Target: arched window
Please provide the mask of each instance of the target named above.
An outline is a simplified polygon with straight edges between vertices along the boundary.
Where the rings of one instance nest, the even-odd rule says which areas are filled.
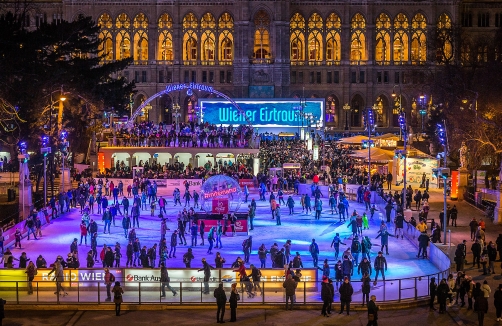
[[[413,17],[412,22],[412,27],[411,50],[411,60],[412,64],[422,64],[426,62],[427,58],[427,41],[426,34],[427,30],[426,28],[427,26],[426,17],[419,13]]]
[[[365,61],[367,57],[366,54],[366,38],[365,40],[366,24],[365,19],[360,13],[356,13],[353,17],[351,21],[351,49],[350,58],[351,64],[360,64],[360,61]]]
[[[111,32],[113,25],[113,21],[111,17],[107,13],[103,13],[98,19],[98,25],[101,29],[99,36],[101,43],[99,50],[98,56],[100,57],[101,62],[113,61],[113,41]]]
[[[253,56],[256,63],[268,63],[272,60],[272,55],[270,47],[270,36],[269,32],[270,24],[270,19],[267,13],[263,10],[259,10],[254,17],[254,23],[255,27],[254,40]]]
[[[163,13],[160,17],[158,21],[158,29],[159,33],[158,44],[158,51],[157,60],[164,61],[174,61],[174,52],[172,36],[172,32],[173,22],[171,17],[167,13]]]
[[[193,13],[188,13],[183,19],[183,30],[184,34],[183,39],[183,59],[185,65],[195,64],[198,59],[198,38],[196,32],[198,27],[198,23],[197,19]]]
[[[461,49],[461,60],[462,64],[466,65],[470,64],[471,56],[470,44],[467,43],[463,43]]]
[[[228,13],[225,13],[220,16],[218,23],[219,39],[219,58],[220,64],[226,64],[231,65],[233,61],[233,49],[234,45],[233,34],[233,30],[234,24],[232,16]]]
[[[438,63],[442,64],[453,61],[453,46],[452,23],[450,18],[447,14],[443,13],[440,16],[437,22],[437,40],[436,59]]]
[[[376,34],[375,57],[375,61],[379,64],[383,64],[388,65],[391,59],[391,48],[390,33],[391,21],[389,16],[385,13],[381,13],[377,18],[376,23]]]
[[[341,46],[340,42],[341,26],[341,21],[339,16],[335,13],[331,13],[326,20],[326,62],[328,65],[332,64],[341,60]]]
[[[115,43],[116,53],[116,59],[118,60],[127,58],[131,57],[131,44],[130,29],[131,25],[130,18],[124,13],[120,13],[117,17],[115,21],[115,27],[117,31],[116,39]]]
[[[308,59],[310,63],[318,63],[322,62],[323,58],[323,39],[322,35],[323,27],[323,21],[322,17],[318,14],[314,12],[309,19],[308,24]]]
[[[290,60],[292,65],[302,65],[304,60],[305,46],[305,20],[303,16],[299,13],[295,13],[290,20]]]
[[[148,19],[144,14],[140,13],[135,17],[133,22],[134,34],[134,58],[135,64],[146,64],[148,59],[148,35],[147,31],[148,25]]]
[[[408,59],[409,45],[408,46],[409,41],[408,30],[409,26],[408,19],[403,13],[399,13],[394,20],[394,31],[393,52],[393,56],[394,64],[400,64],[407,63]]]
[[[215,37],[216,21],[214,17],[211,13],[207,13],[202,16],[201,22],[201,51],[202,57],[201,59],[203,64],[214,64],[216,52],[216,41]]]

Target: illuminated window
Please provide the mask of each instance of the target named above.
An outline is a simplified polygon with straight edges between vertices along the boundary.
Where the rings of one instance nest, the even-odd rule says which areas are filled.
[[[111,61],[113,60],[113,43],[111,31],[113,26],[113,22],[110,16],[106,13],[101,15],[98,19],[98,25],[101,29],[99,34],[99,38],[101,42],[98,55],[102,62]]]
[[[461,60],[462,64],[469,64],[471,59],[471,56],[470,45],[466,43],[464,43],[461,48]]]
[[[394,31],[393,52],[393,56],[394,64],[400,64],[408,62],[408,41],[409,43],[408,30],[409,26],[408,19],[404,14],[400,13],[394,18]]]
[[[270,19],[268,15],[265,11],[261,10],[256,13],[254,20],[255,29],[254,38],[254,43],[253,58],[258,59],[260,63],[268,62],[263,59],[271,59],[272,56],[270,46],[270,37],[269,33],[270,23]]]
[[[425,63],[427,59],[427,44],[426,31],[427,23],[425,18],[426,17],[419,13],[414,16],[412,20],[412,24],[411,53],[411,58],[412,64],[416,64]]]
[[[341,21],[339,16],[335,13],[331,13],[326,20],[326,32],[327,30],[326,39],[326,61],[341,61],[341,46],[340,42],[341,26]]]
[[[295,13],[290,20],[290,56],[291,64],[295,65],[302,64],[304,60],[305,46],[305,20],[303,16],[299,13]]]
[[[437,40],[436,59],[438,63],[443,64],[449,62],[453,59],[452,23],[450,17],[446,14],[441,14],[438,20],[437,25]]]
[[[134,59],[135,63],[145,63],[148,59],[148,36],[147,32],[148,24],[148,19],[144,14],[140,13],[135,17],[133,22],[134,34]]]
[[[211,13],[207,13],[202,16],[201,22],[201,53],[203,61],[214,61],[215,59],[216,44],[215,39],[215,35],[216,21],[214,17]]]
[[[173,25],[172,18],[168,14],[164,13],[160,17],[158,21],[159,38],[158,39],[158,54],[157,59],[163,61],[170,61],[174,60],[174,52],[172,36],[172,29]]]
[[[196,31],[198,27],[198,23],[197,19],[193,13],[188,13],[183,19],[183,30],[184,34],[183,39],[183,59],[185,62],[185,64],[193,64],[198,58],[198,39]]]
[[[383,64],[387,64],[390,60],[390,33],[391,21],[389,16],[383,13],[382,13],[377,17],[376,24],[376,36],[375,55],[375,59],[377,63]]]
[[[233,49],[234,45],[233,36],[233,30],[234,24],[232,16],[228,13],[225,13],[220,16],[218,23],[219,41],[219,61],[226,64],[232,64],[233,58]]]
[[[311,61],[319,62],[323,60],[323,40],[322,36],[323,26],[323,21],[320,15],[314,12],[309,19],[308,24],[308,60]]]
[[[351,47],[350,58],[351,64],[358,64],[362,61],[366,61],[366,42],[365,38],[366,26],[365,18],[359,13],[358,13],[353,16],[351,23]]]
[[[130,31],[131,23],[129,17],[124,13],[118,15],[115,22],[115,26],[117,30],[115,45],[116,51],[116,59],[118,60],[127,58],[131,57],[131,44]]]

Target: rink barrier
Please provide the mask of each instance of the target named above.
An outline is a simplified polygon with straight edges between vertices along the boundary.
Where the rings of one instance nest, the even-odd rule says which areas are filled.
[[[208,282],[209,294],[203,294],[205,286],[202,274],[195,269],[169,269],[170,285],[176,293],[175,297],[166,286],[166,297],[162,299],[161,294],[160,269],[110,269],[124,289],[123,301],[127,304],[160,304],[179,305],[214,304],[213,291],[221,281],[228,296],[232,283],[237,283],[238,287],[242,291],[246,289],[246,285],[234,278],[235,273],[229,269],[213,270],[214,277]],[[84,269],[88,275],[94,275],[95,280],[83,281],[78,280],[77,274],[79,270],[65,270],[65,280],[61,282],[64,292],[56,294],[56,282],[48,278],[46,274],[48,270],[40,270],[32,284],[33,288],[33,294],[28,294],[29,283],[26,278],[19,280],[24,270],[4,270],[17,280],[5,280],[6,274],[0,282],[0,296],[10,304],[27,305],[33,304],[44,305],[108,304],[106,292],[106,286],[103,281],[104,273],[102,269]],[[395,303],[424,301],[429,295],[429,285],[432,276],[439,280],[447,277],[450,269],[433,274],[399,279],[388,279],[384,281],[380,278],[375,284],[372,278],[370,295],[376,295],[379,302],[391,304]],[[256,289],[254,298],[247,295],[245,290],[242,295],[240,303],[253,305],[276,304],[285,304],[285,292],[283,286],[283,277],[273,279],[269,277],[266,281],[259,282],[262,291]],[[296,304],[305,305],[322,303],[320,295],[320,280],[300,281],[296,290]],[[359,275],[354,275],[351,282],[354,290],[351,303],[357,304],[362,302],[362,283]],[[282,275],[283,269],[263,269],[261,274]],[[198,274],[195,278],[178,280],[179,275],[187,276],[194,273]],[[339,293],[334,279],[335,293],[335,303],[339,302]],[[317,271],[313,269],[303,269],[302,273],[310,272],[316,275]]]

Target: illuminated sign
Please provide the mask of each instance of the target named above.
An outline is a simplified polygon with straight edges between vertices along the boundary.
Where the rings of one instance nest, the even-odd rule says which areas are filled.
[[[192,82],[188,84],[183,83],[179,84],[168,85],[166,88],[165,92],[168,93],[173,91],[177,91],[187,89],[197,90],[209,92],[214,92],[214,91],[213,87],[208,86]]]
[[[240,111],[227,100],[219,99],[200,99],[200,104],[204,109],[202,120],[212,124],[235,125],[251,123],[254,127],[283,127],[288,126],[292,127],[305,126],[322,127],[324,119],[323,113],[324,103],[324,99],[308,99],[304,104],[303,110],[297,109],[300,107],[298,99],[266,99],[249,100],[239,99],[235,101],[243,112]]]
[[[223,190],[208,192],[209,193],[204,193],[204,198],[206,199],[215,197],[222,196],[238,192],[236,188],[229,188]]]

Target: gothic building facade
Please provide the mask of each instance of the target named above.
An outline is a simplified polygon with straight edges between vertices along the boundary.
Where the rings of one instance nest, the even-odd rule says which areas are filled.
[[[123,0],[65,0],[61,1],[40,1],[29,22],[33,27],[43,22],[56,23],[62,19],[71,20],[81,14],[93,17],[101,27],[102,50],[106,60],[133,57],[133,64],[122,74],[126,78],[136,80],[137,92],[131,99],[131,107],[136,108],[146,99],[173,83],[197,82],[210,85],[233,98],[299,98],[325,98],[325,118],[327,131],[362,130],[364,108],[374,107],[377,114],[377,122],[382,131],[397,130],[399,110],[426,112],[427,98],[420,95],[429,91],[423,87],[429,71],[436,66],[460,55],[446,36],[439,46],[435,40],[439,34],[449,35],[458,28],[469,29],[472,33],[493,31],[502,24],[502,7],[500,2],[462,2],[455,0],[396,1],[392,0],[370,1],[316,0]],[[178,109],[182,119],[192,119],[198,105],[198,98],[211,95],[195,92],[190,97],[184,91],[159,97],[144,109],[143,119],[171,122],[173,118],[173,107]]]

